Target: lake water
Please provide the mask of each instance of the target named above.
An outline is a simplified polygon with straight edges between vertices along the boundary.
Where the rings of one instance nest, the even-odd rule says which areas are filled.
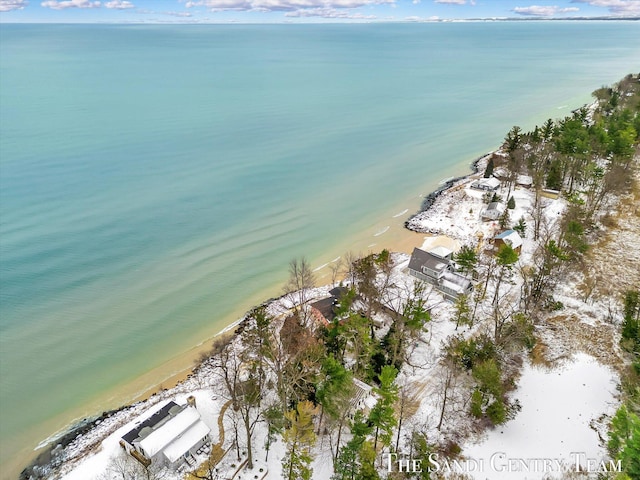
[[[353,246],[394,243],[386,226],[397,226],[420,205],[420,198],[445,178],[466,172],[470,161],[500,144],[512,124],[529,128],[549,117],[559,117],[589,101],[591,91],[640,69],[640,22],[491,22],[432,24],[208,26],[2,25],[0,32],[0,465],[5,473],[45,438],[73,420],[130,399],[145,384],[135,380],[154,369],[170,375],[182,353],[226,326],[252,304],[280,292],[290,258],[305,255],[316,267],[330,261]]]

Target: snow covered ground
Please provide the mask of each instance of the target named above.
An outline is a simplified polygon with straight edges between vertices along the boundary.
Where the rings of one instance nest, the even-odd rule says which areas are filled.
[[[618,405],[615,397],[617,374],[608,367],[602,365],[586,354],[578,354],[562,366],[551,369],[525,365],[514,396],[520,402],[521,410],[515,419],[488,432],[480,443],[465,445],[463,452],[464,456],[474,461],[468,464],[479,469],[468,473],[479,480],[529,480],[547,478],[559,478],[564,471],[576,471],[576,461],[582,471],[588,468],[587,459],[596,460],[597,464],[607,458],[597,429],[602,413],[613,414]],[[531,470],[527,473],[526,466]]]

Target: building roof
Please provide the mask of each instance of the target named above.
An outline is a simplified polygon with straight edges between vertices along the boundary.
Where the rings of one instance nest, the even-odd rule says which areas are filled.
[[[373,389],[373,387],[367,384],[356,378],[353,378],[352,380],[354,387],[354,393],[350,402],[352,407],[357,408],[361,406],[361,402],[364,402],[371,393]]]
[[[430,252],[427,253],[430,253],[438,257],[445,259],[453,253],[451,250],[443,246],[438,246],[428,251]]]
[[[531,176],[525,175],[518,175],[516,182],[518,185],[527,186],[532,186],[533,182],[533,178]]]
[[[319,309],[312,305],[310,308],[310,314],[313,319],[317,325],[328,326],[330,323],[326,317]],[[330,310],[329,308],[330,315],[334,316],[333,313],[333,300],[331,296],[329,299],[324,299],[331,301],[330,306],[329,304]]]
[[[439,257],[430,252],[426,252],[418,248],[414,248],[408,268],[417,271],[422,271],[423,266],[434,271],[440,271],[445,270],[450,263],[450,261]]]
[[[487,178],[481,178],[473,182],[472,186],[482,187],[486,187],[491,189],[495,189],[500,186],[501,182],[497,178],[491,177]]]
[[[500,239],[501,240],[512,248],[515,249],[523,245],[523,241],[518,232],[514,230],[510,229],[511,230],[505,230],[495,237],[496,240]]]
[[[147,419],[142,422],[133,429],[125,434],[122,438],[123,440],[132,445],[135,440],[146,435],[145,433],[152,430],[162,422],[166,420],[171,416],[171,411],[175,412],[182,408],[173,401],[171,401]],[[144,433],[140,434],[144,429]]]
[[[441,286],[448,288],[460,294],[464,293],[468,289],[472,282],[467,278],[457,273],[446,271],[441,279]]]
[[[193,425],[200,420],[200,416],[196,409],[192,407],[186,407],[178,414],[152,432],[138,443],[142,451],[148,458],[151,458],[166,447],[178,437],[188,430]]]
[[[493,170],[493,176],[497,178],[504,178],[508,177],[509,173],[507,169],[503,167],[498,167]]]
[[[198,419],[196,422],[177,438],[173,441],[165,448],[163,453],[170,462],[173,463],[201,441],[204,437],[210,433],[210,428],[205,423]]]
[[[487,205],[486,210],[489,211],[491,210],[502,211],[504,210],[504,206],[499,202],[492,202]]]

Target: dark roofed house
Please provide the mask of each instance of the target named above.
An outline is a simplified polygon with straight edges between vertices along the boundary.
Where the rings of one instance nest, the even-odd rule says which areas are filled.
[[[451,259],[442,257],[431,252],[427,252],[418,248],[414,248],[408,268],[412,275],[420,279],[433,284],[437,283],[437,280],[448,270],[452,270],[452,263]]]
[[[322,323],[326,322],[329,323],[336,317],[335,309],[341,299],[349,290],[347,287],[335,287],[329,291],[330,296],[319,300],[311,304],[312,310],[312,314],[316,320],[318,320]],[[317,312],[313,314],[313,309],[317,310]],[[318,314],[325,318],[322,320]]]
[[[187,405],[179,405],[172,400],[148,418],[138,424],[131,430],[121,437],[120,444],[129,454],[146,466],[152,464],[158,464],[176,468],[185,462],[191,466],[195,464],[194,455],[209,448],[211,430],[201,419],[200,415],[195,406],[195,398],[189,397]]]
[[[411,275],[433,285],[442,292],[445,297],[450,300],[454,300],[460,295],[464,294],[468,295],[472,293],[473,285],[469,279],[453,271],[452,252],[439,246],[437,249],[427,252],[417,248],[414,248],[408,268]]]

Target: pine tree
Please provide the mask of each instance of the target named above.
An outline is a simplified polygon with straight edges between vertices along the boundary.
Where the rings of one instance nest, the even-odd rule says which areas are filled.
[[[470,315],[470,308],[468,302],[468,297],[465,295],[459,295],[456,300],[454,306],[455,310],[455,314],[456,330],[461,325],[467,325],[471,326],[472,323]]]
[[[396,368],[387,364],[382,369],[380,376],[380,387],[376,390],[380,397],[376,404],[372,409],[369,416],[369,420],[375,429],[374,444],[374,449],[377,449],[378,438],[382,441],[383,445],[388,446],[391,441],[393,429],[397,423],[393,406],[398,398],[398,388],[394,381],[398,372]]]
[[[635,480],[640,479],[640,418],[632,412],[628,410],[626,406],[622,405],[618,410],[612,420],[609,435],[609,440],[607,446],[611,455],[622,463],[622,469],[631,479]]]
[[[505,209],[504,213],[500,216],[499,220],[499,224],[501,228],[505,229],[509,227],[510,221],[509,209]]]
[[[311,480],[313,471],[310,466],[312,460],[311,453],[311,448],[315,444],[316,436],[314,432],[313,421],[313,415],[318,412],[311,401],[303,401],[298,403],[296,409],[288,411],[285,416],[289,423],[289,427],[284,431],[283,438],[287,446],[287,452],[282,462],[283,468],[283,478],[287,480]]]
[[[628,291],[625,296],[624,311],[624,320],[621,333],[623,345],[629,343],[628,348],[630,350],[640,350],[640,292],[636,291]]]
[[[364,417],[361,411],[357,411],[354,416],[351,426],[352,439],[341,449],[334,466],[334,473],[331,480],[350,480],[355,478],[359,467],[362,463],[360,459],[361,450],[367,436],[372,431],[368,421]]]
[[[323,362],[321,370],[322,379],[316,387],[316,400],[320,403],[322,410],[318,428],[322,428],[322,420],[325,414],[332,419],[339,418],[344,409],[348,408],[349,403],[353,390],[352,374],[339,362],[331,354]]]
[[[513,196],[511,196],[508,201],[507,206],[507,208],[513,210],[514,208],[515,210],[516,204],[515,200]]]
[[[454,255],[454,259],[456,263],[462,272],[471,275],[476,267],[478,260],[477,252],[475,250],[471,245],[463,245],[459,251]]]
[[[521,217],[518,221],[518,222],[514,227],[513,225],[513,230],[517,231],[522,238],[525,238],[527,224],[523,217]]]
[[[486,178],[488,178],[492,176],[494,169],[494,163],[493,158],[490,158],[485,169],[483,177]]]
[[[482,406],[487,405],[484,412],[494,425],[500,424],[505,422],[507,417],[507,410],[503,400],[504,389],[502,384],[500,368],[494,359],[489,359],[474,366],[471,373],[478,383],[472,397],[471,408],[471,412],[474,416],[479,417],[482,411]]]

